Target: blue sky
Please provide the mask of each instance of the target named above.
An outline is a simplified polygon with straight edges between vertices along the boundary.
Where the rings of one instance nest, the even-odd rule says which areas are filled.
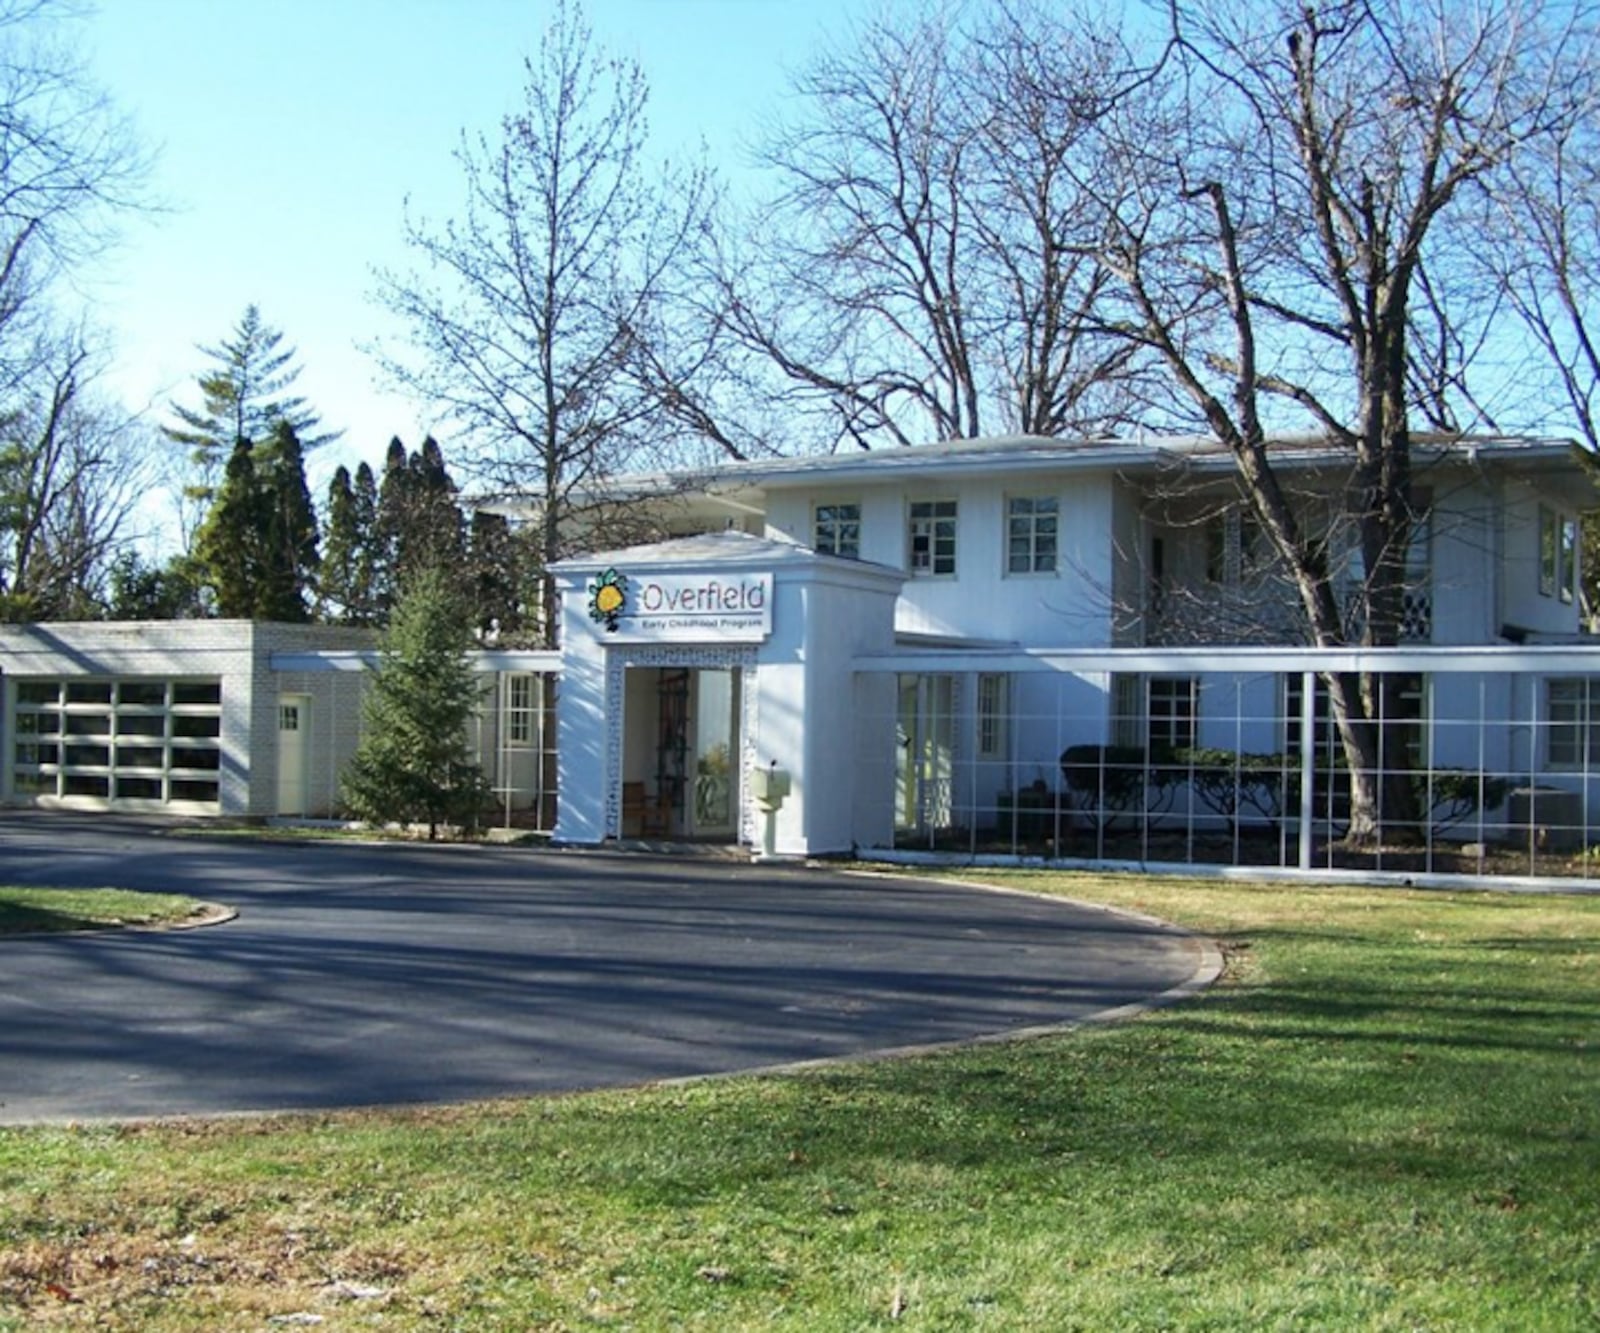
[[[358,345],[395,332],[372,299],[374,267],[404,267],[403,201],[438,219],[460,210],[460,173],[450,156],[463,130],[492,132],[521,96],[524,57],[534,51],[552,8],[535,0],[104,0],[83,27],[90,72],[158,153],[152,187],[166,209],[125,226],[122,247],[80,285],[112,340],[112,387],[131,407],[147,407],[162,421],[172,397],[198,407],[193,381],[208,365],[196,344],[220,342],[252,300],[297,349],[304,369],[297,388],[345,438],[316,461],[314,485],[338,462],[378,461],[392,434],[415,446],[430,423],[425,408],[384,390]],[[592,0],[586,10],[598,43],[641,61],[651,84],[651,147],[676,156],[704,141],[714,162],[736,173],[755,121],[781,105],[788,70],[865,6],[855,0]]]

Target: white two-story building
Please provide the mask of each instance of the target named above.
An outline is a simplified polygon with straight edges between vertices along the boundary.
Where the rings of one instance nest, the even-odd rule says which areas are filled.
[[[1231,458],[1212,442],[1008,438],[881,452],[736,463],[702,474],[621,479],[616,490],[654,516],[660,541],[568,559],[558,566],[561,654],[484,654],[486,702],[478,743],[506,813],[576,845],[639,837],[719,841],[795,855],[912,849],[1146,861],[1217,859],[1307,865],[1337,838],[1343,801],[1320,676],[1327,671],[1392,672],[1403,678],[1404,715],[1385,720],[1386,766],[1416,782],[1422,841],[1569,849],[1599,843],[1600,778],[1600,652],[1582,632],[1578,519],[1596,500],[1587,458],[1566,441],[1502,438],[1417,442],[1414,496],[1427,515],[1411,545],[1403,648],[1322,656],[1305,649],[1293,594],[1240,501]],[[5,705],[6,800],[256,815],[337,813],[337,774],[352,745],[367,654],[332,632],[198,624],[0,629]],[[1363,576],[1342,513],[1349,459],[1316,441],[1282,441],[1272,451],[1306,519],[1326,533],[1332,562],[1352,586]],[[757,800],[774,769],[789,780],[781,804]],[[128,742],[161,717],[163,744]]]
[[[1338,833],[1338,779],[1299,781],[1297,764],[1338,768],[1320,672],[1390,670],[1404,675],[1405,716],[1385,720],[1389,767],[1418,773],[1421,834],[1481,843],[1535,829],[1541,844],[1589,844],[1589,768],[1600,756],[1591,721],[1589,674],[1600,662],[1582,629],[1578,515],[1594,501],[1588,462],[1566,441],[1509,439],[1419,441],[1415,498],[1426,513],[1408,555],[1404,650],[1320,658],[1304,650],[1295,596],[1240,500],[1232,459],[1212,442],[999,438],[896,451],[731,465],[703,479],[638,479],[634,488],[682,538],[562,563],[561,838],[581,843],[646,834],[760,841],[765,813],[750,797],[748,774],[774,765],[791,775],[791,793],[774,817],[776,850],[798,854],[909,847],[960,852],[1043,850],[1046,854],[1187,859],[1197,839],[1277,839],[1247,856],[1294,862]],[[1308,520],[1324,529],[1342,580],[1360,582],[1359,557],[1342,513],[1349,459],[1316,441],[1279,443],[1274,456]],[[601,588],[618,609],[600,615]]]

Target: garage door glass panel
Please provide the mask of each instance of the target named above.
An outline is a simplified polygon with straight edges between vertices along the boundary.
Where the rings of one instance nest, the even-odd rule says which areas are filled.
[[[120,768],[152,768],[159,769],[164,766],[165,750],[163,746],[151,746],[118,744],[115,751],[116,765]]]
[[[221,702],[220,682],[174,682],[172,702],[176,706],[218,706]]]
[[[166,719],[163,715],[127,715],[117,718],[117,731],[120,736],[159,737],[165,735]]]
[[[220,733],[220,718],[214,715],[185,715],[176,715],[171,719],[173,737],[192,738],[217,737]]]

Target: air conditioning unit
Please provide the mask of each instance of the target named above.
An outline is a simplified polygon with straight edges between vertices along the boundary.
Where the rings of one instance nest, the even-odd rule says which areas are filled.
[[[1536,786],[1512,789],[1507,802],[1507,837],[1514,846],[1533,846],[1542,850],[1561,852],[1581,851],[1588,841],[1583,800],[1580,792],[1558,787]]]

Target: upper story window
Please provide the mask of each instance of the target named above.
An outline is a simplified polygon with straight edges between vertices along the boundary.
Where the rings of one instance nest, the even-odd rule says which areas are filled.
[[[913,501],[908,510],[909,569],[912,575],[953,577],[956,572],[957,502],[953,500]]]
[[[1539,509],[1539,593],[1548,597],[1558,596],[1562,602],[1571,603],[1576,599],[1578,575],[1578,530],[1576,520],[1541,505]]]
[[[1576,600],[1578,579],[1578,525],[1574,518],[1563,516],[1560,523],[1559,547],[1560,555],[1560,567],[1558,579],[1558,591],[1561,601],[1571,604]]]
[[[1058,499],[1054,496],[1013,496],[1007,502],[1007,574],[1054,574],[1057,569],[1059,519]]]
[[[820,553],[852,559],[860,559],[861,511],[858,502],[818,504],[813,510],[813,549]]]
[[[1254,516],[1239,509],[1231,509],[1226,512],[1213,515],[1205,525],[1206,559],[1206,579],[1213,583],[1235,585],[1249,581],[1261,573],[1270,560],[1266,535]]]

